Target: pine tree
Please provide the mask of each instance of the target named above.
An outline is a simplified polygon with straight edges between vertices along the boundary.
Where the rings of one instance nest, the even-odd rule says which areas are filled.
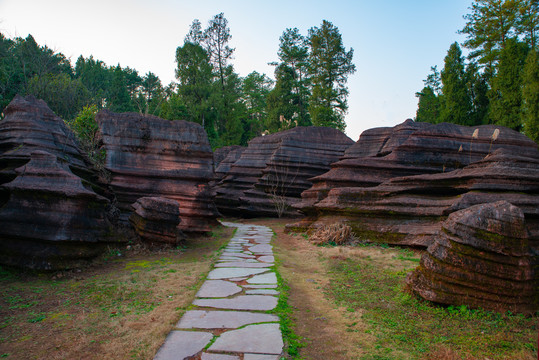
[[[343,45],[341,35],[338,29],[331,22],[324,20],[320,28],[314,27],[310,29],[308,38],[310,47],[309,62],[309,71],[312,87],[312,93],[309,105],[309,110],[313,124],[317,126],[327,126],[343,130],[345,126],[344,117],[348,108],[347,102],[348,90],[346,85],[349,75],[354,73],[356,69],[352,62],[353,56],[353,49],[346,51]]]
[[[517,22],[519,12],[520,0],[475,0],[470,8],[471,12],[463,17],[467,20],[466,26],[459,33],[467,35],[467,40],[463,43],[464,47],[472,50],[469,57],[472,59],[478,59],[479,64],[489,67],[494,67],[499,58],[499,52],[505,47],[505,43],[509,38],[513,36]]]
[[[539,143],[539,55],[537,50],[532,49],[527,56],[522,76],[522,110],[521,114],[525,132],[527,136],[528,136],[536,142]]]
[[[509,39],[505,47],[500,55],[500,61],[497,68],[497,73],[492,80],[492,87],[489,93],[490,101],[490,112],[489,116],[492,122],[499,125],[505,126],[518,131],[522,129],[521,115],[522,97],[522,73],[528,49],[527,45],[515,39]]]
[[[435,93],[433,89],[429,86],[425,86],[421,92],[416,93],[416,97],[419,98],[415,121],[421,122],[436,123],[440,122],[440,99]]]
[[[481,73],[476,63],[471,61],[466,67],[466,72],[465,74],[466,82],[471,103],[471,110],[469,115],[470,119],[469,124],[474,125],[488,124],[489,99],[488,96],[489,86],[488,84],[489,76],[488,72]]]
[[[446,122],[464,125],[474,125],[469,117],[471,109],[471,105],[466,82],[466,78],[464,66],[464,61],[459,45],[455,42],[450,47],[444,61],[444,68],[441,73],[443,100],[441,105],[440,118],[441,122]]]

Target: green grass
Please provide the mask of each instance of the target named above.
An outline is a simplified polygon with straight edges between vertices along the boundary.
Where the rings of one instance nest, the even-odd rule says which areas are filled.
[[[376,338],[372,349],[364,359],[395,359],[408,358],[415,359],[428,358],[429,352],[441,347],[454,351],[464,358],[471,356],[483,359],[519,359],[523,356],[537,356],[537,317],[527,318],[520,315],[502,314],[479,310],[473,310],[464,306],[456,307],[440,307],[418,299],[404,292],[404,280],[406,275],[415,265],[413,256],[402,252],[393,257],[393,261],[401,261],[406,269],[398,271],[390,270],[379,260],[374,260],[369,257],[340,260],[329,259],[331,282],[327,290],[327,295],[340,305],[344,305],[351,311],[363,310],[362,320],[369,326],[367,332]]]

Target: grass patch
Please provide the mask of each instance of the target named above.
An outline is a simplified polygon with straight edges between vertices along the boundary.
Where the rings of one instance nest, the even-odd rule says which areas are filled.
[[[346,306],[349,311],[359,311],[363,313],[362,319],[367,325],[366,332],[373,335],[376,340],[363,359],[466,359],[470,358],[509,359],[537,359],[537,316],[529,318],[519,315],[493,313],[488,311],[470,309],[464,306],[456,307],[442,307],[417,299],[403,291],[406,274],[416,266],[417,258],[403,250],[388,249],[396,253],[391,260],[402,262],[401,270],[388,268],[383,259],[368,256],[343,259],[328,259],[329,273],[331,281],[326,290],[326,295],[341,306]]]
[[[189,240],[180,248],[161,250],[144,250],[132,253],[127,249],[121,249],[122,256],[105,256],[92,266],[74,271],[46,274],[0,268],[0,355],[8,359],[32,358],[93,359],[151,359],[181,315],[193,300],[196,290],[207,274],[219,250],[231,237],[232,229],[220,227],[209,236]]]
[[[277,271],[275,271],[277,279],[279,292],[280,292],[277,305],[275,309],[270,312],[277,315],[280,317],[280,328],[285,346],[285,350],[289,356],[288,359],[300,359],[299,354],[299,349],[305,345],[300,341],[300,337],[293,331],[292,312],[293,311],[291,307],[288,303],[289,291],[289,286]]]

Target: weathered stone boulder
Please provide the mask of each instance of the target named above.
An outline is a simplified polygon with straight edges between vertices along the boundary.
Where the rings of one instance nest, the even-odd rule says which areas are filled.
[[[440,229],[441,223],[452,212],[467,208],[473,205],[501,200],[506,200],[521,208],[525,215],[531,236],[529,241],[533,247],[539,249],[539,167],[539,153],[536,149],[535,156],[521,156],[503,148],[497,150],[482,160],[452,172],[395,178],[374,187],[344,187],[330,190],[326,198],[314,205],[323,216],[317,221],[324,222],[323,217],[339,215],[346,218],[357,234],[374,241],[403,245],[427,246],[432,243],[432,235]]]
[[[482,308],[500,312],[533,313],[539,310],[539,290],[538,254],[534,254],[529,244],[524,215],[520,209],[505,201],[477,205],[452,213],[442,226],[442,230],[437,233],[417,269],[407,277],[407,282],[412,291],[427,300],[448,305],[465,305],[475,308]]]
[[[235,146],[226,146],[218,149],[214,152],[214,156],[215,176],[217,181],[221,181],[223,177],[227,175],[231,167],[241,156],[246,147],[233,145]]]
[[[174,244],[178,242],[183,238],[183,234],[177,229],[180,222],[180,218],[179,205],[177,201],[170,199],[155,197],[144,197],[138,199],[133,205],[134,211],[129,218],[130,223],[134,226],[135,231],[144,242],[153,243],[167,243]]]
[[[446,123],[434,124],[416,123],[409,120],[391,129],[383,128],[368,130],[363,133],[357,143],[348,150],[341,161],[332,164],[330,171],[312,179],[313,186],[302,194],[302,202],[294,206],[309,215],[318,214],[315,204],[325,198],[332,189],[344,187],[373,187],[392,178],[416,175],[448,172],[463,167],[480,160],[497,149],[503,148],[512,153],[524,156],[533,156],[537,150],[537,145],[524,135],[507,128],[488,125],[469,127]],[[494,141],[493,137],[497,128],[499,133]]]
[[[83,186],[81,179],[70,171],[67,163],[48,152],[36,150],[31,153],[31,160],[25,165],[15,170],[17,176],[13,181],[0,185],[0,262],[4,264],[46,270],[63,269],[81,265],[100,253],[107,242],[115,240],[110,238],[111,227],[106,215],[108,200]]]
[[[296,210],[290,208],[290,205],[300,200],[300,193],[311,186],[310,178],[328,171],[331,163],[337,161],[354,142],[340,131],[331,128],[321,127],[297,127],[292,129],[270,135],[258,137],[250,141],[248,147],[242,152],[241,156],[230,168],[229,172],[216,187],[217,196],[216,201],[219,210],[224,213],[245,216],[277,216],[297,214]]]
[[[187,232],[206,232],[211,230],[212,226],[217,225],[217,212],[213,200],[213,193],[208,183],[214,178],[213,163],[213,155],[204,129],[198,124],[179,120],[170,121],[149,115],[144,116],[136,113],[125,113],[119,114],[104,110],[96,115],[102,141],[107,154],[105,167],[111,174],[110,184],[118,199],[118,206],[122,212],[120,219],[126,221],[133,210],[131,206],[138,198],[156,196],[176,200],[180,205],[180,230]]]

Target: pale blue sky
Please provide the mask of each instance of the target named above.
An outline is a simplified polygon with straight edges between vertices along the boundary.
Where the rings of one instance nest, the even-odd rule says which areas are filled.
[[[346,133],[356,141],[363,130],[380,126],[393,126],[415,115],[418,99],[413,95],[423,87],[423,82],[433,65],[443,66],[443,59],[452,41],[462,42],[464,38],[456,32],[464,26],[463,16],[467,13],[472,0],[441,0],[311,1],[200,0],[196,1],[170,0],[94,0],[90,1],[68,0],[0,0],[0,32],[9,37],[33,35],[39,44],[45,44],[71,58],[73,64],[79,55],[88,56],[92,55],[110,65],[122,64],[138,70],[141,75],[149,71],[156,73],[165,85],[174,80],[174,58],[176,46],[181,45],[193,19],[198,18],[204,26],[216,14],[223,12],[228,20],[232,36],[231,45],[236,48],[233,64],[237,72],[244,76],[255,70],[273,77],[273,68],[266,63],[276,61],[280,35],[286,28],[297,27],[305,36],[309,28],[320,25],[325,18],[340,29],[346,49],[353,48],[357,72],[349,78],[349,112],[346,118]]]

